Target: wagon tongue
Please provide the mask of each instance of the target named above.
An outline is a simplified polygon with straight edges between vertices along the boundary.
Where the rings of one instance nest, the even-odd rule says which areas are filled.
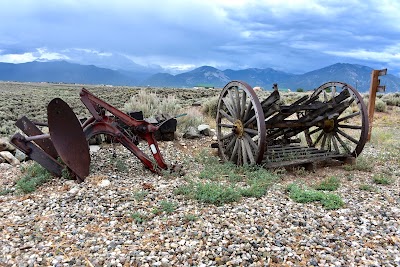
[[[62,160],[77,177],[78,181],[83,181],[84,179],[89,173],[90,160],[89,147],[80,123],[72,109],[64,101],[59,98],[54,98],[49,104],[47,108],[49,130],[51,139],[58,153]]]

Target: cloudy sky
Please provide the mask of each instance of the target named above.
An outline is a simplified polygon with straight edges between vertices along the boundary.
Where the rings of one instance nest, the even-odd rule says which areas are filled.
[[[0,62],[19,63],[37,60],[64,60],[85,64],[91,64],[113,68],[138,69],[137,64],[155,68],[159,66],[174,73],[188,70],[204,65],[209,65],[222,69],[265,68],[270,67],[275,69],[293,73],[303,73],[339,62],[361,64],[376,68],[388,68],[389,73],[400,76],[400,0],[257,0],[89,0],[0,0]]]

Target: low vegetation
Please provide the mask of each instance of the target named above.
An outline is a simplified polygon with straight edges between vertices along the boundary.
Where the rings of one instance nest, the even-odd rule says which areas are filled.
[[[301,203],[320,202],[325,209],[330,210],[338,209],[344,206],[344,202],[337,194],[327,193],[311,189],[304,185],[300,185],[296,183],[291,183],[287,188],[287,192],[289,193],[289,197],[296,202]]]
[[[360,190],[372,192],[378,191],[377,190],[374,186],[367,184],[361,184],[359,187]]]
[[[329,178],[322,181],[316,185],[315,184],[314,189],[318,190],[329,191],[334,191],[338,189],[340,185],[340,183],[339,179],[333,176]]]
[[[23,193],[30,193],[34,191],[40,186],[50,180],[52,176],[51,175],[48,171],[38,164],[39,163],[34,162],[34,163],[26,167],[22,170],[24,174],[23,177],[16,182],[16,186],[17,190]]]
[[[243,197],[252,197],[259,198],[263,196],[271,186],[275,182],[279,179],[278,175],[256,166],[237,166],[230,162],[224,163],[219,163],[219,159],[202,152],[196,160],[203,164],[204,168],[198,175],[197,179],[190,179],[188,183],[177,188],[174,193],[178,195],[183,195],[189,198],[198,200],[200,202],[218,205],[239,201]]]
[[[362,156],[357,157],[356,162],[355,164],[348,164],[343,166],[344,169],[348,171],[353,171],[355,170],[367,172],[371,172],[373,169],[373,164],[370,158],[366,156],[360,155]]]
[[[372,178],[374,183],[376,184],[383,185],[388,185],[392,183],[392,179],[388,177],[384,174],[374,174]]]

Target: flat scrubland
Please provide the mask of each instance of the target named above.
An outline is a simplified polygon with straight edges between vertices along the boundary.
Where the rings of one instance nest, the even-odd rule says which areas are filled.
[[[123,147],[117,144],[102,144],[99,151],[91,153],[91,173],[84,183],[78,184],[64,177],[54,179],[33,162],[24,162],[18,167],[2,164],[0,171],[0,265],[9,266],[273,266],[400,266],[400,138],[398,133],[400,125],[400,109],[396,103],[398,95],[380,96],[379,109],[376,113],[371,140],[353,165],[331,164],[318,166],[313,172],[300,167],[289,169],[266,170],[258,167],[237,167],[228,163],[222,164],[210,146],[213,141],[209,135],[193,140],[185,140],[180,133],[176,141],[158,142],[167,163],[181,164],[185,174],[167,173],[157,175],[143,169],[142,164]],[[79,91],[83,85],[14,83],[0,83],[0,136],[9,136],[18,130],[12,125],[22,114],[35,121],[46,121],[46,105],[52,98],[59,97],[68,103],[79,117],[89,116],[79,97]],[[133,109],[127,103],[144,95],[163,95],[180,107],[175,112],[192,114],[196,119],[184,123],[206,123],[215,126],[211,104],[219,94],[219,89],[207,90],[85,86],[91,92],[120,109]],[[283,102],[290,104],[305,93],[286,93]],[[200,102],[204,107],[192,107],[194,102]],[[142,142],[139,148],[149,150]]]

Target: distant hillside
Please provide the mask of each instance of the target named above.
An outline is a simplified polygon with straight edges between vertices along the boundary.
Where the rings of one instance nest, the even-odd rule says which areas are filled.
[[[316,87],[328,81],[340,81],[348,83],[362,92],[368,91],[370,86],[372,68],[365,66],[354,64],[338,63],[321,69],[316,70],[300,75],[293,77],[287,81],[288,87],[293,89],[302,88],[308,89]],[[400,91],[400,78],[390,74],[380,77],[381,85],[386,85],[386,92],[395,92]]]
[[[173,76],[168,74],[164,77],[157,74],[149,77],[145,82],[146,85],[155,86],[188,87],[192,87],[201,84],[205,84],[212,85],[216,87],[223,87],[228,81],[235,80],[244,80],[252,86],[260,86],[267,90],[271,89],[273,83],[278,83],[280,88],[295,90],[299,88],[306,90],[312,90],[326,82],[331,81],[338,81],[345,82],[355,87],[361,92],[365,92],[369,90],[372,68],[354,64],[338,63],[333,65],[299,75],[292,74],[274,70],[270,68],[262,69],[251,68],[242,70],[233,70],[229,69],[222,71],[212,67],[204,66],[188,72]],[[396,92],[400,91],[400,78],[389,74],[381,78],[381,85],[386,85],[386,92]]]
[[[42,62],[33,62],[18,64],[0,63],[0,80],[7,81],[36,82],[58,82],[71,83],[94,84],[130,85],[136,84],[139,82],[117,71],[98,67],[91,65],[83,65],[65,62],[66,61]]]
[[[54,62],[34,62],[19,64],[0,63],[0,80],[6,81],[37,82],[54,82],[121,85],[135,85],[165,87],[192,87],[204,85],[218,87],[222,87],[232,80],[244,80],[252,86],[260,86],[267,90],[271,89],[273,83],[278,83],[279,88],[290,89],[293,91],[299,88],[306,90],[311,90],[328,81],[339,81],[348,83],[357,88],[360,92],[365,92],[369,90],[372,68],[355,64],[339,63],[299,75],[292,74],[279,71],[270,68],[262,69],[252,68],[241,70],[236,70],[228,69],[223,71],[209,66],[203,66],[187,72],[176,75],[172,75],[167,73],[159,73],[155,74],[122,70],[117,71],[98,67],[91,65],[82,65],[70,63],[63,61],[58,61]],[[382,85],[386,85],[386,92],[400,92],[400,78],[389,74],[380,78]]]

